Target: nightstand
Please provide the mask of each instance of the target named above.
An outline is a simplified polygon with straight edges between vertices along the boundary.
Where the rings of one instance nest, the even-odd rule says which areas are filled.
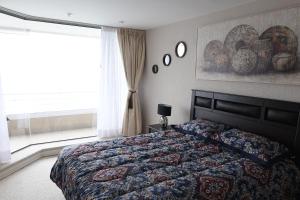
[[[151,124],[153,125],[148,125],[147,128],[148,129],[148,133],[161,131],[172,130],[172,128],[169,124],[167,128],[163,129],[162,129],[160,124]]]

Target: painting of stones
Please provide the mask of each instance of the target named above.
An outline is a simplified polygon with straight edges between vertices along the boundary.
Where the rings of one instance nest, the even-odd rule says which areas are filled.
[[[300,26],[299,20],[300,16],[298,16],[300,12],[299,8],[294,8],[276,11],[242,19],[233,20],[228,22],[208,26],[198,29],[197,55],[196,78],[199,79],[212,80],[235,81],[260,82],[266,83],[289,84],[300,84],[299,45],[298,39]]]

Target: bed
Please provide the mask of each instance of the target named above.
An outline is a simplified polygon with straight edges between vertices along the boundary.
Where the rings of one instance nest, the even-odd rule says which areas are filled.
[[[191,121],[180,125],[174,126],[174,130],[157,132],[113,140],[88,143],[66,147],[61,152],[52,169],[50,177],[63,192],[67,200],[133,199],[300,199],[300,172],[296,163],[299,163],[299,114],[300,106],[296,103],[210,92],[205,91],[193,90],[191,108]]]

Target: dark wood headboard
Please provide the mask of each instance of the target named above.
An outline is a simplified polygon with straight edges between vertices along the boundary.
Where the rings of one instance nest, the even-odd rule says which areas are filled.
[[[190,115],[191,120],[201,118],[227,124],[245,131],[253,132],[284,144],[294,153],[298,166],[300,163],[300,103],[291,102],[252,97],[221,93],[208,91],[192,90],[191,112]]]

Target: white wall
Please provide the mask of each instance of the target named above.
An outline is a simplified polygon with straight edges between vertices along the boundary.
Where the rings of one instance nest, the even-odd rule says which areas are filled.
[[[191,99],[191,89],[198,89],[245,95],[300,102],[300,86],[292,85],[282,85],[221,81],[212,81],[196,80],[195,76],[196,56],[197,29],[203,26],[241,17],[249,16],[278,9],[300,6],[300,1],[284,0],[261,0],[256,2],[206,16],[150,30],[147,31],[147,55],[146,64],[141,84],[140,92],[143,116],[143,122],[144,126],[158,122],[157,107],[157,103],[164,103],[172,105],[172,115],[169,119],[170,123],[180,123],[189,120],[190,105]],[[175,56],[175,46],[177,42],[182,40],[185,41],[188,49],[185,57],[181,60]],[[168,67],[164,67],[162,63],[162,58],[165,53],[170,53],[172,57],[172,64]],[[159,68],[158,74],[152,74],[152,65],[158,64]]]

